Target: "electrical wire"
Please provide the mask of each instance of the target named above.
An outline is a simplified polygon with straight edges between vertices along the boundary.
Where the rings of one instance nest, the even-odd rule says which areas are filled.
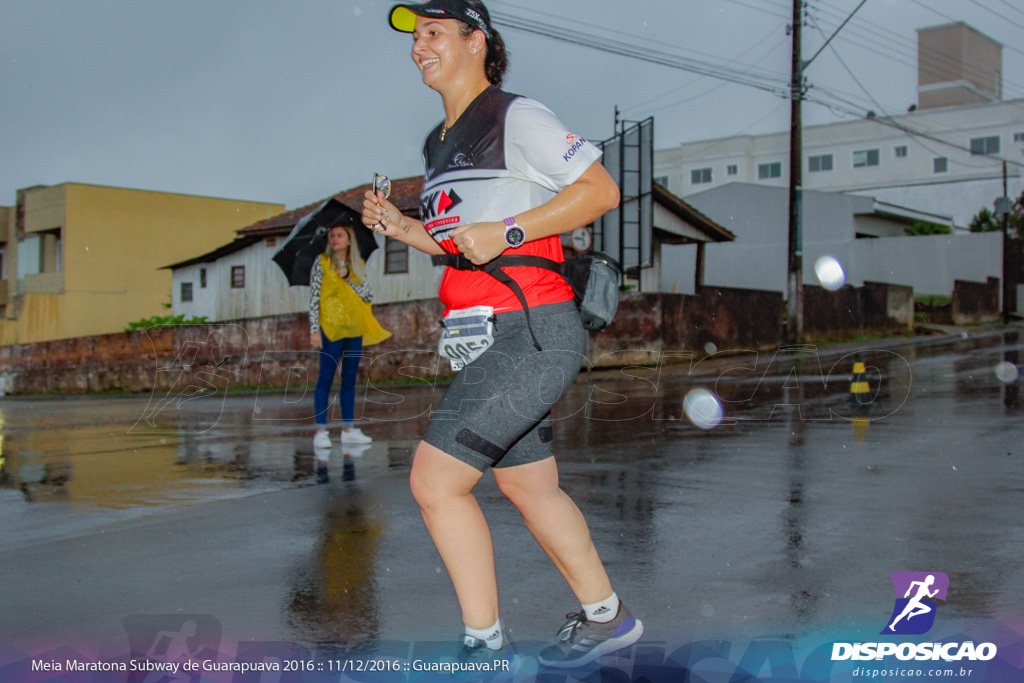
[[[955,23],[959,21],[959,20],[953,18],[923,3],[919,0],[908,0],[911,2],[921,7],[942,17],[951,22]],[[1024,54],[1024,51],[1020,50],[1010,45],[1003,44],[1003,48],[1022,54]]]
[[[997,0],[1001,3],[1011,9],[1023,15],[1024,15],[1024,9],[1021,9],[1011,4],[1006,0]]]
[[[948,68],[965,69],[965,75],[980,80],[991,77],[991,73],[979,68],[959,63],[952,57],[926,45],[916,44],[905,36],[886,27],[862,18],[857,18],[852,22],[853,26],[839,38],[844,42],[856,45],[890,59],[892,49],[902,49],[911,54],[917,53],[920,60],[925,60],[940,68]],[[831,28],[831,22],[839,21],[836,17],[843,16],[841,12],[822,0],[818,0],[818,10],[830,14],[831,18],[825,18],[827,28]],[[1004,91],[1018,92],[1024,97],[1024,85],[1003,77]],[[916,68],[917,64],[910,64],[898,58],[899,52],[894,61],[908,68]],[[865,35],[862,31],[871,32]]]
[[[775,93],[788,87],[788,81],[777,75],[765,72],[759,73],[746,72],[730,69],[705,61],[688,58],[662,51],[634,45],[620,41],[591,35],[575,29],[568,30],[501,12],[492,12],[492,20],[498,25],[593,49],[716,78]]]
[[[889,121],[896,127],[912,137],[923,147],[936,156],[943,156],[920,141],[919,136],[923,138],[923,133],[913,130],[906,126],[897,122],[871,94],[849,66],[845,62],[834,46],[829,45],[834,55],[843,67],[865,94],[882,112]],[[971,164],[959,160],[949,159],[950,162],[969,168],[984,168],[989,167],[989,164]],[[825,34],[813,19],[815,28],[824,36]]]
[[[1005,21],[1010,24],[1018,28],[1024,29],[1024,25],[1019,24],[1014,21],[990,8],[983,5],[976,0],[968,0],[973,4]]]
[[[708,89],[687,97],[683,99],[645,109],[643,107],[686,88],[708,77],[703,76],[699,77],[683,85],[666,92],[650,100],[627,107],[624,112],[640,110],[647,114],[649,114],[696,100],[729,85],[728,82],[723,81]],[[762,56],[762,60],[777,50],[781,46],[789,42],[784,39]],[[757,46],[764,42],[763,38],[758,44],[749,49],[737,58],[744,56]],[[768,34],[766,38],[772,35]]]

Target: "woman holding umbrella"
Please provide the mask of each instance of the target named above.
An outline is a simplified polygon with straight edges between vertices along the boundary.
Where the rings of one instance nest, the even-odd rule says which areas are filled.
[[[454,367],[467,362],[481,371],[457,373],[414,456],[410,484],[431,536],[454,584],[465,626],[463,660],[501,661],[512,657],[508,636],[500,621],[492,542],[488,526],[472,491],[485,469],[492,467],[497,484],[521,514],[529,530],[560,571],[582,606],[561,628],[554,644],[539,654],[542,665],[564,667],[580,666],[638,641],[644,629],[615,594],[579,509],[560,488],[552,446],[551,405],[570,387],[581,367],[585,336],[570,286],[557,273],[534,267],[506,268],[527,306],[510,286],[484,272],[448,267],[438,293],[446,308],[446,337],[457,323],[483,311],[471,329],[482,335],[479,356],[452,358]],[[459,254],[478,266],[505,254],[532,255],[563,261],[559,234],[588,224],[619,203],[618,187],[599,162],[600,150],[570,131],[541,103],[499,90],[508,61],[501,36],[492,27],[486,7],[478,0],[431,0],[425,3],[396,5],[388,16],[393,29],[413,34],[412,57],[426,85],[441,94],[445,118],[427,136],[423,147],[426,172],[421,198],[421,222],[403,215],[380,193],[365,193],[363,223],[432,255]],[[481,319],[493,324],[493,335],[489,336]]]
[[[314,394],[316,421],[315,448],[330,448],[331,444],[327,429],[327,416],[334,377],[338,370],[340,360],[341,378],[339,397],[342,415],[341,441],[348,444],[370,443],[373,439],[354,426],[355,383],[363,347],[379,343],[390,337],[391,333],[383,329],[373,315],[370,304],[372,293],[365,277],[365,265],[357,246],[353,226],[339,225],[329,229],[326,249],[314,262],[310,276],[310,342],[312,347],[320,351],[319,374]]]

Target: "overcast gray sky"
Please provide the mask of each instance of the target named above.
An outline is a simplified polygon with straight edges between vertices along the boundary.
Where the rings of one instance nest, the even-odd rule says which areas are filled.
[[[0,153],[0,205],[13,205],[18,188],[66,181],[282,203],[293,209],[369,180],[375,170],[396,177],[419,174],[422,136],[442,116],[440,98],[422,84],[409,56],[411,39],[387,27],[388,0],[0,0]],[[789,104],[777,94],[499,26],[512,54],[506,89],[536,98],[554,110],[571,129],[595,141],[612,135],[615,104],[629,120],[654,115],[657,148],[705,138],[787,129]],[[492,13],[537,21],[593,36],[745,71],[759,82],[789,78],[788,0],[489,0]],[[846,103],[843,108],[900,113],[916,101],[916,28],[962,20],[1004,44],[1005,98],[1024,98],[1024,0],[870,0],[808,70],[813,96]],[[811,25],[805,28],[804,58],[809,58],[861,0],[810,0]],[[807,103],[805,122],[822,123],[850,117],[838,109]]]

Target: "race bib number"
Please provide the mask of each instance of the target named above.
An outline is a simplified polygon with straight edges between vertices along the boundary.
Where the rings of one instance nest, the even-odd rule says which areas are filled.
[[[493,306],[477,306],[472,308],[449,311],[442,322],[444,330],[438,344],[438,353],[449,360],[454,371],[458,371],[474,361],[488,348],[493,344],[493,329],[494,323]]]

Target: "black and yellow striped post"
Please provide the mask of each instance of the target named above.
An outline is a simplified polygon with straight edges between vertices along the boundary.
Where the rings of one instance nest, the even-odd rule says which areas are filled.
[[[853,375],[850,387],[850,401],[852,405],[869,405],[873,402],[873,398],[869,384],[866,375],[866,367],[859,353],[857,354],[853,368]]]
[[[865,440],[870,420],[870,415],[873,398],[867,376],[865,364],[858,353],[855,359],[850,387],[850,403],[853,413],[852,418],[855,440],[860,441]]]

